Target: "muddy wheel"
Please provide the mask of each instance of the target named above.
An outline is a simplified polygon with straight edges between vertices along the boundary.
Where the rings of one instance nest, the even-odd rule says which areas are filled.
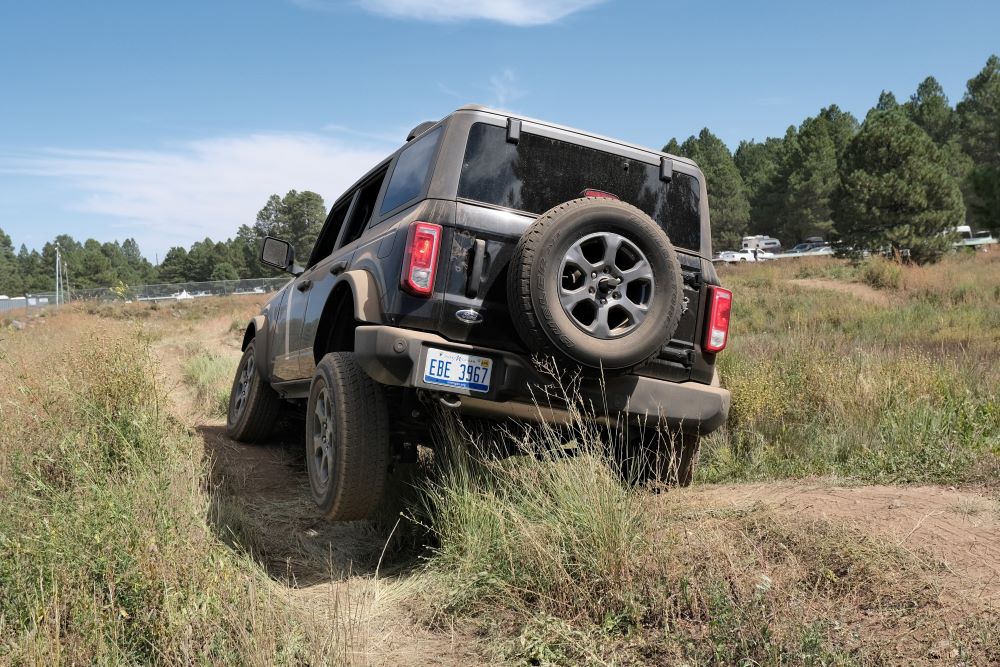
[[[313,378],[307,406],[306,437],[306,458],[312,497],[326,517],[334,522],[372,518],[383,496],[390,459],[388,415],[382,387],[368,376],[356,361],[353,353],[337,352],[328,354],[318,364]]]
[[[231,390],[227,418],[227,434],[232,438],[241,442],[254,443],[261,442],[269,437],[281,410],[281,399],[261,375],[256,363],[254,341],[251,341],[245,350],[238,366]]]

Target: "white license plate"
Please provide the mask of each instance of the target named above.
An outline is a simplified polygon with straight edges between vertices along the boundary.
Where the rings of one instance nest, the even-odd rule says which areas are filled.
[[[423,380],[427,383],[476,391],[485,392],[489,390],[493,361],[489,358],[432,348],[427,349]]]

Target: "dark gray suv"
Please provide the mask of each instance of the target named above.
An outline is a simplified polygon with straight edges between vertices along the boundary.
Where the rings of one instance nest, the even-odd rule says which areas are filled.
[[[726,346],[732,293],[720,287],[713,265],[705,177],[692,161],[565,127],[469,105],[440,120],[415,127],[405,145],[371,170],[334,203],[309,258],[299,267],[289,244],[274,238],[264,239],[262,261],[295,276],[248,325],[230,402],[228,431],[238,441],[267,439],[284,402],[306,402],[306,457],[314,499],[331,520],[369,518],[382,496],[388,468],[403,452],[400,444],[427,434],[430,402],[484,419],[567,420],[565,405],[549,395],[553,377],[537,368],[539,359],[579,375],[581,396],[605,424],[631,423],[630,433],[668,432],[671,481],[689,483],[700,437],[725,422],[731,397],[717,380],[714,356]]]

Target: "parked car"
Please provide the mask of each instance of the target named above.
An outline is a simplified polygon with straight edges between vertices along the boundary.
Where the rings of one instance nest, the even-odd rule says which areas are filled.
[[[784,253],[785,254],[805,253],[818,248],[826,247],[830,245],[822,241],[806,241],[796,245]]]
[[[751,250],[744,249],[737,251],[723,251],[716,256],[715,261],[720,261],[726,263],[753,262],[761,262],[774,258],[774,254],[760,251],[755,253]]]
[[[835,254],[834,249],[828,245],[817,247],[807,251],[802,255],[809,256],[831,256]]]
[[[335,201],[309,257],[299,265],[289,242],[267,237],[260,260],[294,276],[247,326],[229,404],[227,432],[246,443],[267,439],[285,402],[305,404],[306,459],[312,497],[329,520],[369,518],[382,497],[390,464],[412,455],[411,442],[429,443],[430,417],[441,407],[481,419],[568,422],[567,405],[551,395],[552,381],[532,360],[553,359],[563,368],[581,375],[579,391],[599,422],[628,427],[637,453],[666,445],[673,466],[648,471],[653,478],[687,485],[691,479],[700,437],[724,424],[731,400],[715,373],[716,355],[726,346],[732,293],[722,288],[711,261],[711,237],[705,176],[693,161],[576,130],[473,105],[412,129],[406,144],[378,164]],[[655,427],[667,430],[673,444],[656,437]]]

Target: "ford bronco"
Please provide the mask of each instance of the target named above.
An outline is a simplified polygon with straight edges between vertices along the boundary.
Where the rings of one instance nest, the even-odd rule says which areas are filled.
[[[705,178],[693,161],[576,130],[477,106],[465,106],[441,120],[416,126],[402,147],[372,169],[334,203],[309,257],[299,266],[290,243],[268,236],[262,244],[261,261],[294,276],[248,325],[230,400],[227,429],[230,437],[250,443],[268,438],[285,402],[304,405],[307,470],[314,499],[329,520],[370,518],[383,495],[389,468],[416,435],[428,433],[429,403],[441,403],[465,415],[492,420],[566,420],[566,406],[544,395],[553,378],[539,369],[539,358],[576,372],[580,394],[604,424],[634,423],[633,432],[669,431],[673,483],[689,483],[701,437],[725,423],[731,398],[715,374],[715,356],[726,346],[732,293],[720,287],[713,265]]]

